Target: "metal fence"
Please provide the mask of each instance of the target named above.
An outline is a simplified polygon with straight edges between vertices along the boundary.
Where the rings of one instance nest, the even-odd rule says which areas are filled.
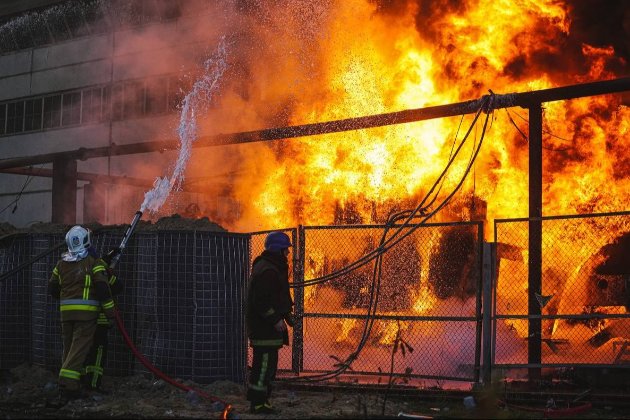
[[[495,243],[484,244],[482,222],[431,224],[403,227],[398,235],[405,238],[383,254],[381,276],[373,276],[374,261],[323,283],[299,287],[300,283],[333,273],[378,248],[384,225],[315,226],[284,229],[294,244],[290,265],[290,280],[298,285],[292,289],[297,322],[290,337],[291,346],[280,349],[279,368],[284,376],[317,374],[333,370],[365,342],[347,374],[379,378],[391,374],[404,377],[477,382],[493,368],[530,368],[582,366],[630,369],[630,212],[544,218],[533,221],[542,225],[541,287],[530,296],[529,219],[495,220]],[[221,378],[244,382],[249,359],[244,321],[245,289],[253,260],[262,252],[267,231],[248,234],[190,231],[140,231],[133,236],[116,270],[126,289],[116,300],[130,334],[140,351],[167,374],[204,383]],[[7,273],[36,256],[42,257],[0,281],[0,369],[10,368],[26,361],[57,370],[62,356],[58,304],[47,295],[46,286],[51,270],[63,250],[63,233],[7,236],[0,241],[0,272]],[[106,366],[108,374],[123,376],[147,371],[133,358],[115,327],[110,334],[110,350]],[[96,245],[101,252],[117,245],[123,232],[108,229],[96,235]],[[392,351],[397,336],[408,344],[406,353]],[[538,346],[540,361],[531,362],[531,346]],[[481,255],[490,244],[497,255]],[[484,297],[486,312],[482,314],[482,290],[488,291]],[[531,310],[532,295],[540,310]],[[482,287],[484,277],[494,281]],[[365,328],[369,320],[374,320],[372,329]],[[493,257],[493,270],[485,267]]]
[[[355,351],[368,331],[367,341],[349,373],[361,375],[385,375],[389,373],[393,347],[397,336],[409,344],[412,351],[394,353],[393,374],[409,377],[464,380],[475,380],[479,371],[481,328],[480,324],[482,223],[453,223],[403,227],[398,237],[405,237],[383,255],[381,276],[374,276],[374,261],[323,284],[303,288],[303,316],[301,341],[304,348],[299,370],[306,373],[333,370],[335,365]],[[336,271],[372,251],[379,245],[384,226],[331,226],[305,227],[300,231],[304,281],[308,281]],[[370,332],[364,327],[371,317],[375,320]],[[371,316],[369,309],[373,301],[377,307]]]
[[[13,367],[28,360],[31,343],[30,327],[31,323],[30,267],[25,267],[14,274],[8,281],[0,282],[0,369]],[[0,273],[5,273],[16,269],[29,259],[30,252],[30,239],[25,235],[13,235],[0,240]]]
[[[630,212],[615,213],[552,217],[531,221],[542,224],[542,250],[540,290],[534,285],[530,296],[529,269],[531,263],[528,253],[528,232],[530,221],[526,219],[495,220],[495,241],[497,248],[494,299],[493,367],[525,367],[529,368],[585,366],[596,367],[630,367],[630,285]],[[531,359],[532,349],[540,356],[540,363]],[[532,311],[527,302],[536,299],[536,310]]]
[[[116,270],[119,278],[125,285],[123,293],[116,297],[117,306],[127,330],[139,350],[157,367],[172,376],[207,383],[221,378],[242,383],[246,376],[246,351],[243,303],[248,271],[249,235],[199,231],[156,231],[150,232],[137,232],[129,242]],[[11,368],[26,360],[53,370],[58,370],[61,361],[62,349],[58,303],[47,294],[47,281],[64,248],[60,247],[2,282],[0,292],[0,326],[3,330],[1,368]],[[0,248],[0,261],[3,273],[63,242],[63,234],[32,234]],[[111,328],[110,345],[105,366],[108,375],[125,376],[148,371],[133,357],[116,328]],[[97,248],[103,252],[118,245],[123,232],[104,231],[94,236]]]
[[[473,380],[478,376],[480,355],[480,304],[482,223],[454,223],[402,228],[401,235],[409,235],[384,254],[374,317],[369,314],[373,262],[323,284],[293,288],[296,322],[291,339],[291,348],[284,347],[280,352],[279,369],[304,375],[334,370],[336,365],[355,350],[366,330],[366,322],[373,317],[374,323],[359,358],[354,361],[349,372],[355,375],[387,375],[396,334],[411,346],[412,352],[397,353],[393,374],[409,377]],[[291,277],[298,283],[329,274],[344,267],[374,249],[380,239],[384,225],[299,227],[299,235],[293,230],[288,230],[294,239]],[[265,231],[252,234],[251,250],[262,251]]]

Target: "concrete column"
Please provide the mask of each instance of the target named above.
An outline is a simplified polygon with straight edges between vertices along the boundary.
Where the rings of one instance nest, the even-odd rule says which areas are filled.
[[[76,211],[77,165],[76,160],[58,158],[53,161],[52,210],[52,223],[76,224]]]

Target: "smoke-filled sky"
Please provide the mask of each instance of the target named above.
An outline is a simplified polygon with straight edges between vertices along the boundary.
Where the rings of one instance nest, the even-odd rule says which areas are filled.
[[[280,1],[240,0],[211,2],[183,1],[177,24],[147,25],[117,39],[117,67],[129,74],[183,72],[182,81],[189,87],[203,75],[203,63],[224,38],[226,66],[213,92],[210,107],[193,112],[201,134],[217,134],[324,121],[438,105],[479,98],[491,89],[497,93],[519,92],[627,76],[630,53],[630,4],[624,1],[486,0],[406,0],[394,1],[288,0]],[[247,231],[305,224],[327,224],[347,221],[371,223],[393,208],[415,207],[446,165],[455,144],[471,124],[472,116],[467,116],[306,138],[193,150],[183,180],[232,173],[216,182],[203,183],[208,198],[197,197],[202,212],[229,229]],[[624,95],[608,95],[546,104],[544,114],[544,214],[567,214],[627,209],[630,201],[630,110],[622,104]],[[442,219],[471,217],[463,209],[473,195],[487,202],[487,218],[527,216],[527,112],[521,108],[495,111],[478,158],[455,199],[463,203]],[[475,127],[439,191],[445,196],[455,188],[481,135],[481,126]],[[150,178],[165,171],[138,160],[127,175]],[[218,213],[205,203],[227,195],[241,210]],[[120,18],[134,13],[133,1],[101,2]],[[177,122],[156,131],[177,136]],[[190,200],[189,196],[173,194],[165,213],[179,200]]]

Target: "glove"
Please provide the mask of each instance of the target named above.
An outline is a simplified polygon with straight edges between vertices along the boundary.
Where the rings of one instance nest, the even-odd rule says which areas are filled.
[[[110,265],[114,258],[119,255],[121,251],[119,247],[114,247],[116,248],[113,248],[104,256],[101,258],[109,265]]]
[[[287,325],[291,327],[292,329],[294,326],[294,318],[292,313],[289,313],[285,315],[284,320],[286,321]]]
[[[275,324],[274,325],[274,329],[279,332],[282,332],[287,330],[287,328],[283,319],[281,319]]]

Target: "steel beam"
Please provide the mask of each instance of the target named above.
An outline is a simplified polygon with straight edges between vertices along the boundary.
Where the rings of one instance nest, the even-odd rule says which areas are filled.
[[[529,107],[529,215],[528,256],[528,315],[539,316],[542,308],[536,296],[542,294],[542,274],[541,270],[542,260],[542,141],[542,106],[540,102]],[[541,319],[538,317],[528,319],[528,364],[536,365],[541,363],[541,348],[542,344],[541,327]],[[542,371],[538,368],[530,368],[528,376],[533,381],[540,380]]]
[[[150,189],[154,186],[154,181],[149,179],[121,176],[107,175],[82,172],[76,172],[76,180],[81,181],[87,181],[94,184],[127,185],[146,189]],[[207,177],[187,177],[185,182],[181,185],[181,190],[185,192],[204,193],[208,190],[197,184],[211,181],[216,185],[217,179],[229,177],[235,173],[233,172],[226,173]],[[4,173],[20,175],[52,178],[54,171],[46,168],[35,168],[29,167],[27,168],[20,168],[0,169],[0,173]]]
[[[207,147],[294,138],[385,126],[475,113],[483,102],[484,98],[450,104],[333,121],[244,132],[200,137],[193,143],[193,147]],[[522,93],[496,94],[493,107],[497,109],[517,106],[527,108],[532,104],[621,92],[630,91],[630,77],[581,84]],[[12,158],[0,160],[0,169],[22,167],[51,162],[58,158],[84,160],[92,158],[164,151],[177,149],[180,145],[177,140],[170,140],[107,146],[89,149],[81,148],[74,150],[34,156]]]

